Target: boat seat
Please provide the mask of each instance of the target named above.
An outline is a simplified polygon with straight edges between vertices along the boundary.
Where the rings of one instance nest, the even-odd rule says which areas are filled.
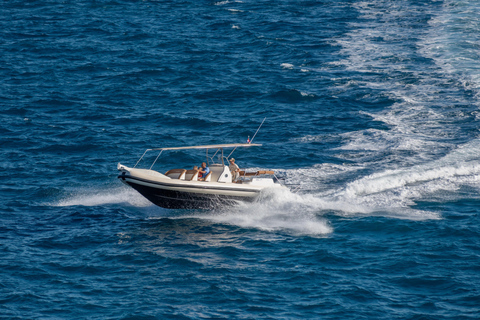
[[[185,180],[185,174],[187,170],[185,169],[171,169],[165,173],[165,175],[173,179]]]
[[[199,170],[196,170],[192,169],[190,170],[186,170],[185,175],[185,180],[192,181],[196,181],[198,180],[198,176]]]
[[[251,172],[240,171],[240,174],[239,172],[240,177],[249,177],[254,176],[266,174],[264,175],[273,175],[274,173],[274,171],[263,170],[259,170],[261,171]]]
[[[274,171],[266,170],[259,170],[261,171],[257,171],[257,175],[263,175],[261,174],[270,175],[274,175]]]
[[[224,170],[224,165],[220,164],[210,164],[209,166],[211,174],[213,175],[209,178],[212,179],[209,181],[218,181]]]
[[[211,180],[212,172],[209,172],[204,179],[202,177],[202,181],[210,182]]]

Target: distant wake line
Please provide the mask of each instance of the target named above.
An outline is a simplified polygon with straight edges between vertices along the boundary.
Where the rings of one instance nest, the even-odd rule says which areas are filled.
[[[477,121],[480,116],[478,112],[480,89],[480,70],[478,66],[478,41],[480,41],[480,25],[477,20],[480,12],[477,1],[463,1],[461,5],[456,1],[444,1],[443,5],[429,7],[420,5],[398,6],[395,1],[383,0],[367,5],[363,2],[355,3],[361,18],[362,23],[355,21],[350,23],[351,30],[342,38],[336,39],[343,59],[333,63],[360,74],[350,79],[355,85],[372,89],[376,94],[391,98],[396,101],[393,105],[381,111],[364,113],[376,120],[386,124],[390,130],[381,130],[369,129],[345,134],[345,145],[343,149],[354,149],[383,150],[394,147],[398,150],[411,150],[422,155],[437,154],[440,137],[445,148],[450,148],[448,141],[467,135],[463,124],[474,117]],[[426,18],[424,28],[417,28],[417,22]],[[369,76],[373,70],[378,76]]]

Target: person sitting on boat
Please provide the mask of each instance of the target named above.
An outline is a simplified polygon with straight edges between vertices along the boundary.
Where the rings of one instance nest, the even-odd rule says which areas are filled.
[[[197,179],[200,180],[200,178],[204,177],[203,176],[198,166],[194,165],[193,168],[193,170],[197,170],[198,172]]]
[[[235,160],[236,159],[232,158],[228,161],[230,162],[229,167],[230,170],[232,174],[232,182],[234,182],[238,179],[240,171],[240,169],[236,163],[235,165]]]
[[[203,181],[210,171],[209,166],[208,168],[205,162],[202,162],[201,167],[199,170],[199,176],[198,180]]]
[[[197,180],[202,177],[201,173],[199,171],[198,166],[194,165],[193,167],[193,171],[194,170],[198,172],[197,175]]]

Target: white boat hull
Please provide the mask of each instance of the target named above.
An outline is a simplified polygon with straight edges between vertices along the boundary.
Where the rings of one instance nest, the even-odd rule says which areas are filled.
[[[119,165],[119,170],[123,172],[117,177],[123,182],[136,190],[151,202],[158,206],[170,209],[209,209],[221,206],[232,205],[239,201],[246,202],[251,202],[255,200],[263,189],[270,187],[284,187],[278,184],[268,183],[260,180],[272,180],[270,179],[261,179],[248,183],[234,183],[199,181],[188,181],[176,179],[172,179],[162,174],[152,170],[138,169],[132,169]]]

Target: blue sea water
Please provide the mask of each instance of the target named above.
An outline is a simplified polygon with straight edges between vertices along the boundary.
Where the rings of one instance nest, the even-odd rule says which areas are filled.
[[[0,13],[0,300],[0,319],[480,319],[480,306],[480,5],[474,0],[410,1],[406,0],[148,1],[133,0],[31,1],[2,1]],[[245,142],[267,118],[254,140],[264,147],[234,152],[241,168],[274,170],[298,191],[266,191],[256,203],[214,210],[167,210],[155,206],[117,180],[116,163],[133,166],[146,148],[219,143]],[[162,160],[158,170],[167,170],[172,163],[188,166],[192,158],[176,152]]]

